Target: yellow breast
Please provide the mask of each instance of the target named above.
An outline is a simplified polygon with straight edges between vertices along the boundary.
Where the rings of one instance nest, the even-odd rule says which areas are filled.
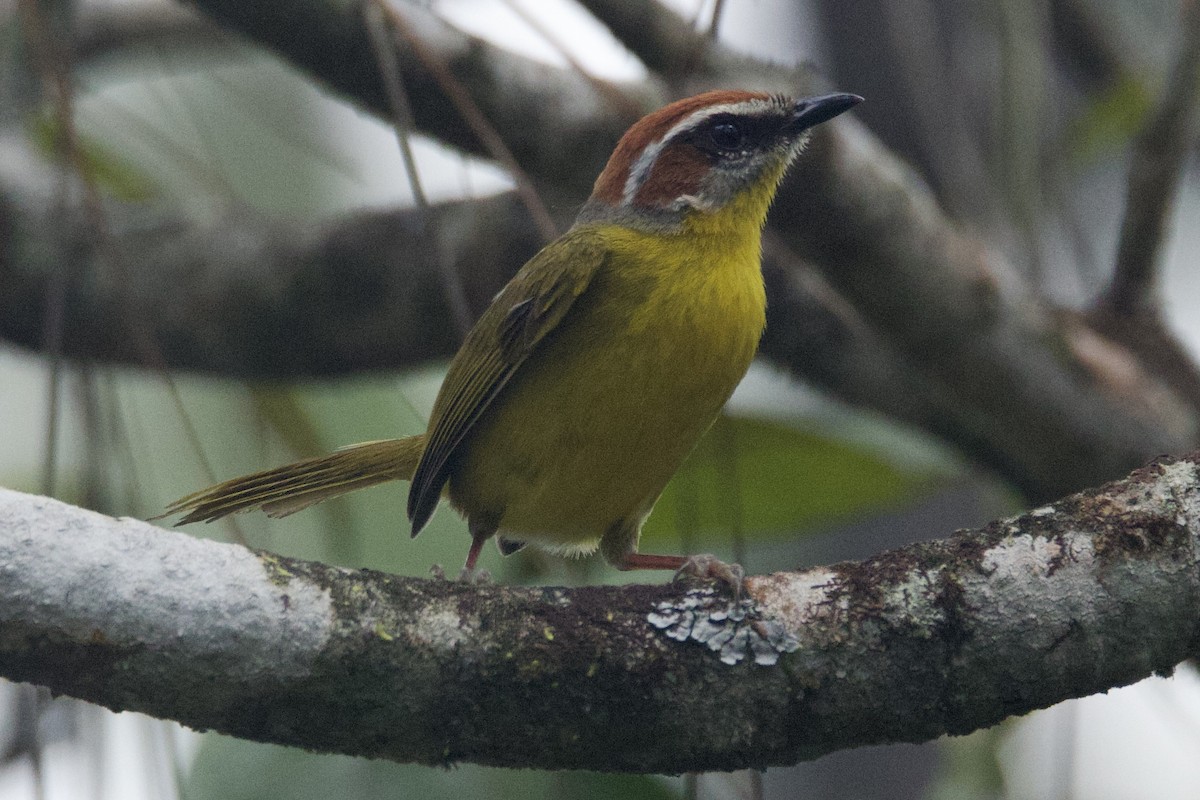
[[[619,521],[644,517],[679,466],[714,419],[751,362],[765,322],[765,296],[761,277],[758,228],[739,225],[730,230],[710,215],[703,223],[666,236],[611,225],[601,232],[613,256],[573,306],[564,322],[540,345],[477,425],[450,480],[450,500],[468,515],[499,520],[499,528],[513,537],[576,552],[590,552],[607,529]]]

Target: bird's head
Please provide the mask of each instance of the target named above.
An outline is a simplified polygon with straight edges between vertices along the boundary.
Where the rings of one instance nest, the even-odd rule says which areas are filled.
[[[809,129],[844,112],[863,99],[853,94],[833,94],[798,100],[756,92],[727,90],[704,93],[672,103],[636,122],[621,139],[594,186],[593,192],[580,214],[579,222],[610,222],[658,229],[676,227],[690,214],[719,214],[739,198],[751,197],[759,225],[785,169],[807,141]]]

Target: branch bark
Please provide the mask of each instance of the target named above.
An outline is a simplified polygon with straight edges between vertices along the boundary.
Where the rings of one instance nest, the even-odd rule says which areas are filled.
[[[847,747],[965,733],[1013,715],[1169,671],[1200,646],[1200,453],[1139,469],[1126,479],[942,541],[916,544],[859,562],[748,579],[750,618],[737,620],[726,597],[708,587],[675,585],[577,588],[479,586],[342,569],[195,539],[128,519],[118,520],[42,498],[0,489],[0,674],[118,709],[135,710],[242,737],[321,750],[433,764],[467,761],[505,766],[669,773],[788,764]]]
[[[41,312],[59,266],[58,251],[39,247],[39,243],[65,240],[64,248],[82,262],[83,283],[68,287],[63,349],[70,358],[144,366],[144,353],[134,345],[137,333],[149,332],[167,366],[258,381],[337,376],[360,371],[406,368],[454,353],[458,341],[438,271],[438,260],[445,257],[463,277],[469,303],[476,314],[542,242],[511,195],[432,207],[426,220],[419,210],[363,212],[322,225],[304,226],[233,212],[208,224],[193,223],[162,210],[151,219],[114,209],[112,216],[125,260],[118,269],[104,254],[82,214],[65,214],[49,202],[39,208],[28,195],[10,201],[0,187],[0,248],[0,283],[5,286],[0,338],[33,349],[40,349],[43,327]],[[119,311],[132,305],[143,310],[143,318],[134,320]],[[121,280],[122,275],[138,275],[137,282]]]
[[[365,370],[398,370],[454,354],[457,339],[438,276],[438,262],[444,258],[463,279],[473,313],[478,314],[517,268],[541,246],[541,237],[514,194],[430,207],[427,222],[416,209],[365,212],[311,228],[234,213],[203,226],[160,213],[154,223],[131,226],[122,238],[127,270],[142,277],[134,288],[116,279],[109,262],[98,257],[84,220],[29,201],[8,202],[0,189],[0,231],[11,231],[0,251],[0,279],[9,289],[0,301],[0,338],[34,349],[41,347],[42,323],[36,309],[42,308],[58,263],[51,251],[39,251],[35,243],[66,236],[72,252],[87,262],[88,285],[69,293],[65,350],[73,358],[140,365],[140,353],[130,345],[132,321],[111,311],[122,306],[124,293],[136,288],[148,317],[138,323],[152,331],[166,362],[176,368],[254,381],[333,377]],[[768,286],[770,323],[762,351],[794,372],[852,401],[879,406],[897,418],[925,427],[946,411],[944,405],[921,398],[922,388],[903,367],[902,356],[888,347],[812,268],[775,243],[768,246],[764,269]]]

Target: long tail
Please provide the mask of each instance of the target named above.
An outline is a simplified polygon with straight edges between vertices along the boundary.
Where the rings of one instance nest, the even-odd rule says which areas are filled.
[[[366,442],[348,446],[328,455],[308,459],[269,470],[228,480],[182,498],[170,504],[162,516],[187,512],[177,525],[200,521],[212,521],[237,512],[260,508],[272,517],[283,517],[330,498],[386,481],[411,479],[424,448],[425,436],[418,435],[406,438]]]

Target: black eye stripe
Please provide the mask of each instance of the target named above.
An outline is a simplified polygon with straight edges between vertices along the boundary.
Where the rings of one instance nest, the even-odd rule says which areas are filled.
[[[777,137],[785,121],[773,116],[718,114],[702,122],[683,137],[692,145],[714,157],[727,157],[765,147]]]

